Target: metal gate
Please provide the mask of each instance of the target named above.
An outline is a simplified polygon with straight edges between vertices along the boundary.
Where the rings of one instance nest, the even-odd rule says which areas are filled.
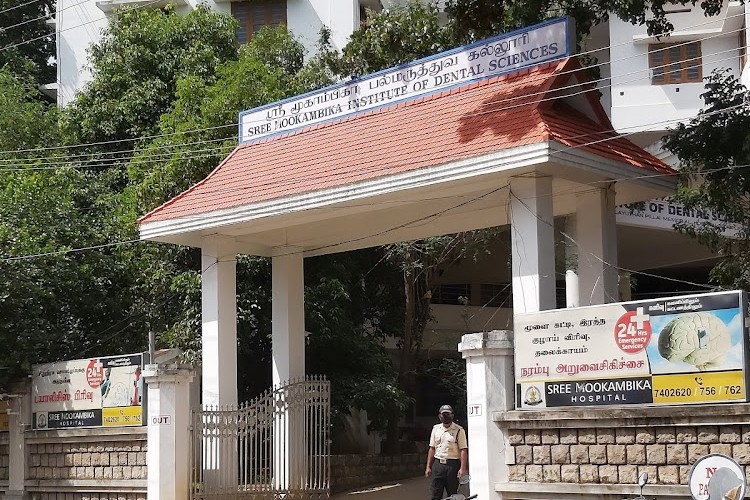
[[[191,439],[191,500],[223,499],[271,500],[282,499],[316,500],[330,498],[330,382],[321,376],[310,376],[306,380],[293,381],[281,387],[270,389],[255,399],[236,407],[209,407],[192,412]]]

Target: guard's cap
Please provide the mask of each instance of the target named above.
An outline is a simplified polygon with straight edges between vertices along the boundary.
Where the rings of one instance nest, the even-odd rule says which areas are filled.
[[[446,413],[453,413],[453,408],[449,405],[442,405],[439,410],[439,414]]]

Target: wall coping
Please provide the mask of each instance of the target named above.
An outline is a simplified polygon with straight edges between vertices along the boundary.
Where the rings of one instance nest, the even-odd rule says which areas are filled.
[[[54,440],[54,443],[81,443],[81,438],[85,438],[89,442],[119,441],[140,440],[145,441],[147,437],[148,426],[135,426],[133,427],[95,428],[77,429],[39,430],[30,430],[25,432],[25,436],[27,444],[49,443]]]
[[[683,426],[704,425],[727,425],[750,424],[750,403],[701,405],[632,407],[613,406],[538,410],[515,410],[504,412],[493,411],[493,420],[504,428],[521,429],[615,427]]]
[[[130,493],[145,493],[147,488],[147,479],[92,479],[88,480],[74,479],[31,480],[27,479],[25,482],[25,491],[41,491],[48,492],[52,491],[63,492],[90,493],[107,492]]]
[[[572,498],[584,500],[590,498],[602,498],[602,495],[615,495],[619,498],[628,497],[636,498],[640,492],[637,484],[590,484],[510,482],[506,483],[497,483],[494,490],[501,493],[504,499],[530,499],[559,498],[568,495]],[[687,485],[646,485],[642,493],[648,498],[659,497],[657,498],[670,497],[689,498],[691,494]],[[549,494],[549,497],[539,496]]]

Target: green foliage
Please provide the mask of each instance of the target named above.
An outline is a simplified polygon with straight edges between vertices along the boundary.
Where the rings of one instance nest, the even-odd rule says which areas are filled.
[[[339,59],[329,52],[327,60],[335,73],[347,76],[358,76],[412,61],[441,51],[446,48],[446,33],[440,22],[440,14],[437,5],[432,2],[425,4],[418,0],[410,0],[405,6],[382,11],[376,14],[372,12],[362,27],[354,32]]]
[[[235,38],[236,21],[232,18],[212,11],[206,5],[202,4],[185,16],[177,15],[171,6],[164,9],[131,9],[120,11],[112,20],[100,42],[90,49],[90,63],[94,77],[66,111],[65,127],[71,143],[86,143],[138,138],[155,134],[161,115],[169,110],[177,92],[177,84],[180,79],[191,77],[206,84],[213,83],[218,66],[237,57]],[[108,147],[109,150],[122,149],[122,144]]]
[[[30,78],[36,85],[55,82],[56,73],[55,66],[53,60],[55,53],[54,26],[46,22],[54,16],[55,2],[51,0],[41,0],[33,2],[26,0],[1,0],[0,5],[0,53],[0,69],[4,68],[19,77]]]
[[[748,195],[750,188],[750,93],[738,80],[725,71],[716,71],[706,79],[706,91],[702,96],[704,100],[704,109],[688,123],[678,125],[665,139],[665,146],[679,157],[681,163],[680,178],[676,200],[690,208],[719,214],[723,220],[711,221],[706,223],[684,224],[679,228],[711,248],[721,259],[712,272],[712,279],[722,287],[750,289],[750,202]],[[741,229],[737,238],[727,238],[722,235],[727,226],[726,220],[738,223]]]
[[[7,68],[0,68],[0,131],[0,151],[20,151],[30,149],[42,144],[49,144],[56,140],[56,115],[53,108],[48,104],[39,98],[39,93],[32,78],[26,75],[13,75]],[[21,158],[18,154],[0,154],[0,159]],[[0,164],[0,169],[5,168]]]

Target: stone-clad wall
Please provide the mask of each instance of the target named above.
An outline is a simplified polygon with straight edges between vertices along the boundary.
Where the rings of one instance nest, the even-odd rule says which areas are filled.
[[[146,479],[146,442],[139,440],[129,440],[127,441],[104,441],[100,442],[29,444],[28,449],[28,479]]]
[[[25,484],[32,500],[145,500],[147,484],[146,452],[147,448],[147,427],[120,427],[110,428],[31,431],[25,433],[26,447],[27,472]]]
[[[506,439],[505,461],[508,466],[508,484],[498,485],[498,491],[509,492],[508,498],[528,498],[518,494],[524,491],[547,494],[576,492],[570,485],[577,484],[588,492],[613,492],[628,491],[623,485],[636,485],[640,473],[648,471],[651,494],[672,496],[684,494],[691,466],[699,458],[712,452],[730,456],[743,466],[750,465],[750,403],[660,407],[609,407],[500,412],[494,413],[494,420],[504,432]]]
[[[709,426],[680,426],[670,425],[648,428],[644,427],[560,429],[511,429],[508,435],[508,442],[513,446],[514,462],[509,469],[510,481],[619,484],[635,484],[640,473],[646,470],[654,482],[664,485],[687,484],[691,465],[700,457],[710,453],[719,453],[734,457],[741,465],[750,465],[750,425]]]

